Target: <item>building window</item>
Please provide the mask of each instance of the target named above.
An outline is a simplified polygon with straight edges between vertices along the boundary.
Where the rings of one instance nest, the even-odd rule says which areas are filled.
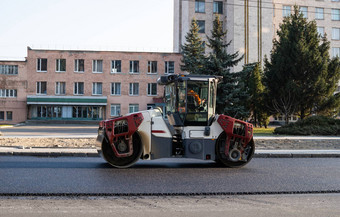
[[[304,6],[301,6],[300,9],[300,13],[304,14],[303,15],[303,18],[306,18],[307,20],[308,16],[308,8]]]
[[[223,14],[223,2],[221,1],[214,1],[213,6],[213,13],[222,14]]]
[[[102,95],[102,83],[100,82],[95,82],[93,83],[92,94],[95,95]]]
[[[287,17],[291,15],[291,6],[283,6],[283,17]]]
[[[82,119],[86,119],[99,120],[103,118],[103,107],[95,106],[73,106],[72,111],[72,118]]]
[[[3,98],[13,98],[17,97],[17,90],[15,89],[0,89],[0,97]]]
[[[117,73],[121,72],[121,60],[112,60],[111,63],[111,73]]]
[[[138,96],[139,94],[139,83],[130,83],[129,88],[129,95],[134,96]]]
[[[139,73],[139,61],[135,60],[131,61],[130,62],[130,73]]]
[[[197,20],[197,23],[199,27],[199,29],[198,33],[205,33],[205,21],[203,20]]]
[[[157,83],[148,83],[147,95],[150,96],[156,96],[157,94]]]
[[[111,83],[111,95],[121,95],[121,83]]]
[[[32,118],[61,118],[62,116],[62,107],[60,106],[48,106],[44,105],[42,106],[38,105],[40,106],[32,106]]]
[[[119,104],[111,104],[111,116],[120,116],[121,112],[121,105]]]
[[[10,75],[14,75],[18,74],[18,65],[0,65],[0,74]]]
[[[7,111],[6,114],[6,120],[11,121],[13,116],[13,112],[11,111]]]
[[[4,119],[4,111],[0,111],[0,120],[3,121]]]
[[[93,60],[93,73],[102,73],[103,71],[103,60]]]
[[[47,72],[47,59],[43,59],[39,58],[37,60],[37,71],[40,72]]]
[[[36,92],[37,94],[41,94],[46,95],[47,93],[47,82],[43,81],[41,82],[37,82],[36,89],[37,91]]]
[[[66,70],[66,59],[57,59],[56,62],[56,72],[65,72]]]
[[[324,37],[324,27],[317,27],[317,31],[320,37]]]
[[[170,74],[174,73],[174,61],[165,61],[165,74]]]
[[[205,11],[205,1],[203,0],[195,0],[195,12],[198,13],[204,13]]]
[[[129,104],[129,113],[132,113],[140,111],[139,110],[139,105],[137,104]]]
[[[75,66],[74,71],[77,72],[84,72],[84,59],[75,59]]]
[[[332,40],[340,40],[340,28],[332,28]]]
[[[83,95],[84,93],[84,82],[75,82],[74,85],[74,95]]]
[[[148,61],[148,73],[157,73],[157,61]]]
[[[320,20],[324,19],[324,8],[316,8],[315,20],[316,19]]]
[[[64,82],[56,82],[56,89],[55,94],[58,95],[65,95],[66,93],[66,83]]]
[[[332,9],[331,13],[332,19],[332,20],[339,21],[340,19],[340,9]]]
[[[332,50],[332,56],[333,58],[338,57],[340,57],[340,48],[338,47],[333,47]]]

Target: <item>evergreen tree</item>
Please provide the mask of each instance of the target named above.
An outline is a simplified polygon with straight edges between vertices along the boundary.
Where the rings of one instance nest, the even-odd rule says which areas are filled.
[[[240,57],[238,52],[231,54],[227,53],[227,48],[231,42],[226,43],[225,40],[227,32],[223,30],[222,24],[217,14],[213,22],[213,29],[211,33],[211,37],[207,37],[208,41],[207,45],[211,50],[204,62],[204,67],[202,73],[206,74],[223,76],[223,81],[219,85],[217,95],[217,103],[216,112],[220,114],[226,114],[238,118],[246,119],[249,115],[249,112],[246,107],[245,101],[246,101],[248,96],[244,89],[244,82],[240,81],[244,72],[231,72],[229,68],[236,66],[240,61],[244,57]]]
[[[185,35],[186,40],[185,44],[181,46],[182,54],[183,57],[182,60],[183,65],[180,66],[182,71],[184,71],[195,74],[200,74],[202,68],[204,57],[204,49],[203,42],[198,33],[199,29],[196,19],[193,19],[191,22],[190,29],[186,36]]]
[[[265,58],[264,83],[268,90],[268,95],[272,112],[283,114],[287,124],[289,119],[290,115],[297,114],[303,119],[321,107],[319,105],[324,104],[331,99],[335,88],[335,83],[339,78],[339,64],[334,60],[329,60],[329,44],[325,38],[320,42],[315,21],[308,22],[299,11],[298,6],[294,5],[294,12],[291,16],[284,18],[279,30],[277,31],[278,39],[274,39],[270,59]]]
[[[335,117],[340,111],[340,93],[334,94],[335,90],[336,91],[340,77],[340,61],[338,57],[330,59],[329,54],[330,44],[327,40],[325,35],[322,40],[323,42],[321,48],[321,52],[327,65],[327,69],[321,78],[319,79],[317,84],[319,89],[319,97],[320,97],[317,101],[321,103],[315,104],[315,112],[322,115],[331,117]]]
[[[257,63],[253,65],[253,69],[247,77],[248,78],[244,79],[247,83],[247,90],[249,94],[250,97],[248,101],[248,107],[252,114],[251,115],[251,119],[253,120],[255,127],[260,126],[260,127],[264,126],[266,127],[267,126],[269,121],[269,117],[265,104],[265,88],[262,82],[263,77],[263,73],[261,69],[261,67],[259,63]]]

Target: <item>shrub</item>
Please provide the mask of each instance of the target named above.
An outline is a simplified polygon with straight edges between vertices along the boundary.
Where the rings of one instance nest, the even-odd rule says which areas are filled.
[[[280,127],[279,127],[274,130],[274,134],[298,135],[340,135],[340,119],[336,119],[320,116],[313,116],[306,119],[297,121],[298,122],[293,123]]]

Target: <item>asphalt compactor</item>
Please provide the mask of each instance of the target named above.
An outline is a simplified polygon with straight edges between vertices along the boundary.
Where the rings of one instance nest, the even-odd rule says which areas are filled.
[[[101,148],[102,154],[106,161],[113,166],[119,168],[126,168],[131,166],[140,159],[149,160],[163,158],[191,158],[205,160],[213,160],[227,167],[241,167],[245,165],[252,159],[255,149],[255,145],[253,139],[253,128],[252,124],[224,115],[219,114],[215,114],[217,85],[223,79],[219,76],[191,75],[166,75],[160,77],[157,82],[160,85],[164,85],[164,100],[166,104],[165,112],[166,116],[163,115],[163,111],[159,108],[127,114],[123,116],[100,122],[98,131],[97,142]]]

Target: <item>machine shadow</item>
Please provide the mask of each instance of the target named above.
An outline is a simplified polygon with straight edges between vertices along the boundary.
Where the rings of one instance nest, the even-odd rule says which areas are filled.
[[[208,161],[194,160],[188,159],[187,161],[185,160],[180,160],[178,163],[176,159],[167,160],[169,159],[160,159],[158,160],[151,160],[149,161],[145,160],[141,160],[132,166],[125,169],[147,169],[172,168],[186,168],[199,169],[216,168],[231,169],[224,166],[213,161]],[[108,168],[119,169],[113,167],[107,163],[104,163],[99,166],[102,168]]]

